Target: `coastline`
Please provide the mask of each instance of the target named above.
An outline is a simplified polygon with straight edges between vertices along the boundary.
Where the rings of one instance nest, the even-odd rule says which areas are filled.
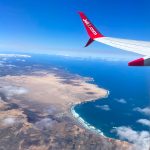
[[[60,76],[60,74],[54,74],[40,71],[42,72],[34,72],[30,75],[9,76],[1,77],[0,79],[3,95],[8,99],[1,99],[5,102],[1,107],[3,112],[0,118],[0,122],[4,124],[3,131],[5,134],[2,138],[10,137],[4,144],[2,139],[0,142],[1,146],[6,146],[16,134],[20,136],[15,145],[13,145],[15,150],[17,146],[21,146],[23,150],[25,146],[32,150],[32,149],[36,150],[40,149],[47,150],[50,148],[59,149],[70,149],[82,147],[82,149],[88,149],[86,150],[104,148],[108,147],[108,150],[116,149],[120,148],[123,150],[127,150],[128,146],[128,143],[117,140],[115,140],[105,137],[103,133],[86,122],[74,111],[74,107],[78,104],[85,103],[92,101],[95,101],[101,98],[107,98],[109,94],[109,91],[99,87],[95,84],[88,83],[82,78],[76,78],[72,77],[70,80],[64,78],[64,76]],[[14,121],[9,125],[9,126],[5,123],[10,120]],[[14,93],[10,97],[6,96],[12,94],[12,89]],[[35,146],[35,139],[38,139],[37,143]],[[25,119],[20,119],[23,115]],[[74,145],[70,144],[70,141],[74,143]],[[49,139],[48,141],[49,145],[45,139]],[[23,139],[25,142],[22,144]],[[8,133],[8,127],[10,130]]]
[[[99,129],[98,129],[90,124],[86,121],[76,112],[74,108],[78,105],[80,105],[84,103],[96,101],[97,100],[89,100],[85,102],[80,102],[72,105],[70,109],[70,112],[74,118],[78,121],[78,123],[88,130],[92,132],[93,133],[100,135],[106,138],[111,138],[106,136],[105,136],[103,132]],[[99,98],[102,99],[107,98],[109,96],[110,92],[110,91],[107,90],[107,94],[103,97]]]
[[[74,108],[78,105],[80,105],[84,103],[93,102],[97,100],[104,99],[108,97],[110,93],[110,91],[105,89],[107,92],[107,94],[105,96],[95,100],[96,99],[86,101],[84,102],[79,102],[75,104],[72,105],[70,109],[70,112],[74,120],[75,118],[76,122],[84,128],[88,130],[90,132],[96,135],[101,136],[104,138],[109,140],[110,141],[114,140],[120,142],[124,144],[129,144],[131,146],[128,142],[117,139],[111,137],[105,136],[105,134],[99,129],[98,129],[90,124],[86,121],[76,112]]]

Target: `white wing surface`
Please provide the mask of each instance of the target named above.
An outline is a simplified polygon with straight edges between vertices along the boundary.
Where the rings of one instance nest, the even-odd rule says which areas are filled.
[[[89,46],[93,41],[96,41],[113,47],[128,51],[132,52],[146,56],[146,57],[141,58],[130,62],[127,64],[130,66],[150,66],[150,42],[142,41],[131,40],[125,39],[116,38],[110,37],[106,37],[102,35],[90,21],[85,15],[84,13],[80,12],[79,11],[80,16],[88,34],[90,38],[85,47]]]

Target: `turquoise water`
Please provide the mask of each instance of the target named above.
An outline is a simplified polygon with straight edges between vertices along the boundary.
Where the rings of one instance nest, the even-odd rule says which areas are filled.
[[[104,99],[100,99],[94,102],[90,102],[82,104],[75,106],[75,111],[87,122],[96,128],[101,130],[106,136],[114,138],[118,138],[115,132],[111,132],[113,128],[123,126],[130,127],[136,131],[149,131],[149,127],[141,124],[136,121],[142,119],[150,119],[149,116],[144,114],[137,111],[137,107],[142,108],[149,107],[150,101],[150,67],[128,67],[126,62],[118,62],[116,61],[112,62],[93,59],[82,59],[62,57],[58,56],[38,55],[32,55],[32,58],[27,58],[27,61],[19,63],[19,66],[24,67],[26,66],[39,65],[43,68],[47,69],[49,66],[60,68],[75,74],[78,74],[85,77],[91,77],[94,79],[93,83],[110,91],[108,98]],[[13,60],[9,60],[13,65],[18,65],[18,62]]]

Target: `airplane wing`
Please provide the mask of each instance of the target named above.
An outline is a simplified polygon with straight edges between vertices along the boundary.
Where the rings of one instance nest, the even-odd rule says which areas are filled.
[[[145,56],[147,57],[140,58],[136,60],[132,61],[127,64],[130,66],[150,66],[150,42],[140,41],[124,39],[110,37],[106,37],[97,30],[96,28],[85,15],[84,13],[80,12],[79,11],[80,16],[88,34],[90,38],[85,47],[89,46],[93,41],[96,41],[105,44],[124,50],[132,52]]]

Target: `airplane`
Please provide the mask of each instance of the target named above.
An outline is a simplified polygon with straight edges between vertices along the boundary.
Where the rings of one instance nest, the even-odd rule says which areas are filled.
[[[108,37],[106,37],[97,30],[96,28],[86,16],[83,12],[79,12],[79,14],[85,27],[88,34],[90,38],[85,47],[89,46],[93,41],[96,41],[110,46],[118,48],[124,50],[132,52],[143,55],[144,57],[134,60],[128,63],[128,66],[150,66],[150,42],[142,41],[130,40],[118,38]]]

